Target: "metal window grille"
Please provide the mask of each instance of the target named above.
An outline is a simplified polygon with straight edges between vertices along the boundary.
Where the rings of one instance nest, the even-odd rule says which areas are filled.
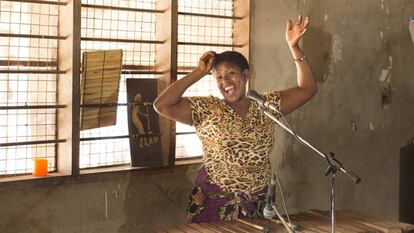
[[[98,0],[82,0],[81,41],[81,51],[108,49],[123,49],[123,63],[118,104],[117,120],[116,125],[89,130],[81,131],[80,154],[80,168],[87,168],[126,164],[130,164],[130,156],[126,99],[126,78],[154,78],[157,73],[155,66],[155,51],[157,42],[155,36],[156,0],[112,0],[108,1]]]
[[[182,74],[177,78],[181,78],[187,73],[196,67],[200,56],[207,51],[215,51],[219,53],[228,50],[233,50],[233,24],[234,20],[233,13],[233,0],[214,0],[210,1],[196,0],[189,1],[183,0],[178,1],[178,55],[178,73]],[[196,135],[193,127],[177,123],[176,128],[176,158],[180,159],[201,156],[202,152],[201,143]],[[188,89],[184,94],[186,96],[203,96],[212,95],[222,97],[216,85],[214,78],[210,75],[208,75]]]
[[[41,1],[35,2],[9,1],[0,1],[0,176],[31,173],[33,168],[32,158],[47,158],[49,163],[48,171],[56,171],[56,143],[64,141],[56,139],[56,109],[62,107],[56,104],[56,81],[60,72],[57,66],[57,51],[58,39],[64,39],[58,36],[59,1]]]

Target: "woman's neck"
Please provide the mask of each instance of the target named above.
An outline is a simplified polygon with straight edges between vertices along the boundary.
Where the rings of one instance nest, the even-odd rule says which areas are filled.
[[[249,109],[250,104],[250,100],[245,97],[244,97],[239,100],[234,102],[227,102],[226,100],[227,105],[229,105],[244,121],[246,117]]]

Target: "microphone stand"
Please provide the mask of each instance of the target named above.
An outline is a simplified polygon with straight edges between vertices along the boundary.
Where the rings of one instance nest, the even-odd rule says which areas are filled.
[[[335,233],[335,178],[337,171],[340,171],[346,175],[351,179],[357,184],[361,182],[361,178],[351,172],[347,171],[343,166],[341,162],[334,158],[334,153],[325,154],[320,151],[299,136],[296,135],[291,129],[287,127],[274,115],[270,111],[266,109],[261,106],[259,106],[261,110],[267,116],[288,132],[293,135],[302,143],[314,151],[318,154],[323,158],[324,158],[328,166],[325,172],[325,176],[331,175],[331,198],[330,202],[331,226],[332,233]],[[279,111],[275,111],[282,117],[284,115]]]
[[[286,222],[284,218],[279,212],[277,209],[276,202],[275,204],[276,198],[275,194],[276,192],[276,173],[272,171],[271,174],[271,179],[270,183],[268,187],[268,192],[266,198],[266,205],[264,209],[263,210],[263,214],[264,218],[268,219],[272,219],[276,214],[280,220],[285,228],[288,232],[289,233],[295,233],[293,227],[294,226],[289,226]],[[282,198],[284,203],[284,201],[283,194],[282,192]],[[279,186],[281,189],[279,180],[278,179]],[[267,209],[271,207],[271,210]],[[287,216],[288,214],[285,208]]]
[[[273,210],[274,210],[276,214],[284,226],[285,228],[288,232],[289,233],[293,233],[295,232],[292,226],[292,229],[291,226],[288,225],[281,214],[279,212],[277,209],[276,204],[274,203],[271,204]]]

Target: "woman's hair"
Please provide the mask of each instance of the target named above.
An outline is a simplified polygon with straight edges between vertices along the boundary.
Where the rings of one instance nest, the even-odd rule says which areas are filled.
[[[234,51],[224,51],[226,52],[219,53],[215,55],[214,67],[221,63],[225,62],[230,63],[237,66],[243,71],[246,69],[249,70],[249,65],[247,60],[241,53]]]

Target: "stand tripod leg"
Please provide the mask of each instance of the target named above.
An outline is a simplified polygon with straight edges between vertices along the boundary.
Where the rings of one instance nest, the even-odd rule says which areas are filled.
[[[283,224],[285,228],[286,228],[289,233],[294,233],[294,232],[291,227],[287,224],[283,217],[278,211],[275,204],[272,204],[272,207],[273,209],[276,213],[279,218]]]

